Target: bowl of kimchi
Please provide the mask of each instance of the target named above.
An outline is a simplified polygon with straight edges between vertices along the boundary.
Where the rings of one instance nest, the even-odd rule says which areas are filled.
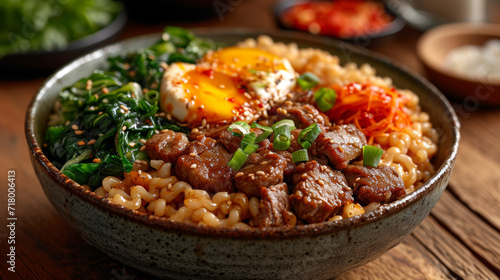
[[[317,35],[332,37],[358,44],[366,44],[366,41],[390,35],[395,33],[402,29],[405,25],[404,21],[381,1],[365,0],[359,0],[351,1],[347,0],[315,1],[295,0],[293,1],[279,1],[275,6],[274,13],[279,26],[285,29],[298,30]]]
[[[118,261],[162,279],[328,279],[375,259],[396,245],[427,216],[446,187],[458,151],[459,123],[451,105],[435,87],[425,80],[383,57],[339,41],[292,32],[271,33],[261,37],[262,32],[244,29],[198,29],[193,32],[178,28],[167,28],[165,32],[135,38],[97,50],[66,65],[47,80],[32,100],[26,115],[26,134],[33,166],[46,195],[65,220],[89,243]],[[349,62],[343,54],[350,53]]]

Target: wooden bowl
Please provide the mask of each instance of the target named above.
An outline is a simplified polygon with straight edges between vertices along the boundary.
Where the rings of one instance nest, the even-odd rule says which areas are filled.
[[[430,30],[422,35],[417,44],[417,53],[425,68],[430,81],[443,91],[446,95],[457,98],[473,106],[479,104],[489,106],[496,106],[500,105],[500,79],[491,79],[487,77],[481,78],[472,78],[457,74],[444,66],[444,62],[447,55],[454,49],[467,45],[473,45],[482,46],[488,41],[492,39],[500,39],[500,24],[453,23],[440,26]]]
[[[343,42],[291,32],[281,31],[269,34],[275,40],[287,43],[296,42],[299,47],[321,48],[339,56],[342,62],[368,63],[377,69],[379,75],[392,77],[397,87],[413,90],[420,97],[422,108],[428,112],[433,123],[440,135],[439,150],[433,161],[437,171],[424,185],[405,197],[392,203],[384,205],[373,211],[353,218],[308,225],[289,227],[239,229],[202,227],[184,223],[178,223],[125,208],[114,204],[77,184],[59,171],[47,158],[41,149],[48,117],[61,89],[90,74],[92,70],[107,66],[107,58],[149,46],[159,38],[160,34],[149,35],[129,40],[100,49],[80,58],[65,66],[49,78],[34,97],[28,109],[26,119],[26,135],[33,166],[46,195],[65,220],[75,228],[86,241],[122,263],[164,279],[329,279],[341,273],[373,260],[395,246],[427,216],[446,187],[457,154],[459,138],[459,123],[451,106],[443,95],[427,81],[407,71],[378,55]],[[250,37],[255,37],[263,33],[241,29],[200,29],[195,31],[198,35],[231,45]]]

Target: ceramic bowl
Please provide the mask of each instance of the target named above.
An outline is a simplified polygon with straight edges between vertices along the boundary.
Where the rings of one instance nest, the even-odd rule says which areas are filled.
[[[72,181],[53,166],[41,149],[47,119],[60,90],[87,75],[94,69],[106,66],[106,57],[117,55],[148,46],[160,37],[159,33],[129,40],[100,49],[78,59],[63,67],[48,79],[33,99],[28,109],[26,119],[26,134],[33,166],[47,197],[68,223],[78,231],[86,241],[122,263],[164,279],[328,279],[375,259],[396,245],[426,217],[446,187],[457,154],[459,135],[459,123],[451,106],[439,91],[424,79],[401,68],[388,60],[368,51],[353,47],[347,43],[301,34],[280,31],[269,35],[277,41],[295,42],[301,47],[321,48],[339,56],[343,62],[371,63],[377,70],[379,75],[392,77],[397,87],[410,89],[420,96],[422,106],[429,113],[434,125],[440,133],[439,151],[434,160],[437,173],[420,188],[402,199],[383,206],[372,212],[350,219],[292,227],[239,229],[199,227],[175,222],[139,213],[110,203]],[[262,33],[241,29],[197,29],[197,34],[229,45],[249,37],[256,37]]]
[[[4,78],[19,78],[46,77],[62,66],[78,57],[98,48],[110,44],[119,34],[125,25],[127,20],[127,12],[123,8],[113,21],[98,31],[79,39],[68,43],[67,47],[63,49],[52,50],[48,51],[33,51],[22,53],[18,53],[10,54],[0,58],[0,76]]]
[[[348,37],[333,37],[347,42],[349,42],[361,46],[365,46],[373,40],[393,34],[399,31],[404,27],[405,23],[403,19],[397,14],[392,11],[387,4],[381,1],[377,1],[384,5],[387,14],[388,14],[394,18],[383,31],[375,33],[369,33],[358,36]],[[323,0],[281,0],[276,3],[274,7],[274,15],[277,23],[280,28],[284,29],[293,30],[297,30],[287,24],[283,19],[283,13],[294,6],[308,2],[319,1],[325,1]],[[307,33],[306,31],[301,31]]]
[[[488,106],[500,106],[500,79],[491,79],[487,77],[481,78],[472,78],[457,74],[444,66],[444,62],[448,54],[453,50],[460,47],[468,45],[484,46],[489,40],[496,39],[500,40],[500,24],[455,23],[440,26],[430,30],[422,35],[417,44],[417,53],[427,72],[429,79],[447,95],[463,100],[473,106],[480,104]]]

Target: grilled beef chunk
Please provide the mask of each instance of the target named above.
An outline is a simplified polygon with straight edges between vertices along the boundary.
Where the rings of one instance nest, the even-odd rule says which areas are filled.
[[[205,137],[204,135],[200,135],[198,136],[197,136],[195,141],[190,142],[189,148],[188,149],[188,153],[191,154],[200,154],[209,149],[213,148],[216,144],[216,140],[213,139],[209,137]]]
[[[195,155],[187,154],[180,157],[178,159],[174,170],[176,175],[179,179],[187,182],[193,186],[193,188],[202,189],[210,193],[223,192],[234,192],[234,186],[232,178],[235,173],[228,165],[232,155],[225,150],[222,146],[218,144],[209,148],[206,146],[197,144],[202,142],[195,142],[190,147],[190,149],[197,146],[201,147],[204,146],[206,149],[199,154]],[[208,143],[212,143],[208,137],[204,142]]]
[[[260,197],[259,213],[253,220],[249,221],[252,226],[264,227],[279,226],[286,224],[285,220],[288,213],[287,213],[290,208],[288,190],[286,183],[281,183],[276,185],[268,187],[260,187],[261,192]]]
[[[151,159],[160,159],[166,162],[170,162],[175,163],[176,159],[181,155],[187,153],[189,143],[188,139],[184,133],[176,132],[171,130],[167,130],[167,131],[153,135],[150,139],[147,140],[145,150]]]
[[[336,125],[332,127],[330,131],[320,134],[309,150],[314,156],[326,155],[330,163],[337,169],[341,170],[347,166],[349,162],[362,154],[362,149],[366,142],[366,136],[353,124],[346,125]]]
[[[283,174],[287,164],[285,159],[276,153],[264,149],[256,153],[250,155],[247,163],[238,173],[238,174],[234,179],[236,188],[241,192],[245,193],[249,197],[255,196],[260,197],[261,193],[261,187],[269,187],[281,183],[283,180]]]
[[[329,217],[333,215],[344,205],[353,202],[352,191],[348,186],[345,177],[341,172],[334,170],[327,166],[321,165],[315,161],[300,164],[296,168],[296,172],[293,177],[295,187],[291,196],[291,204],[297,217],[310,223],[315,223],[322,222]]]
[[[305,128],[317,122],[321,127],[330,127],[331,124],[327,116],[320,112],[313,106],[309,104],[291,103],[285,102],[277,107],[273,107],[270,111],[270,115],[275,115],[279,116],[277,120],[282,119],[292,119],[298,128]]]
[[[354,196],[360,201],[367,204],[373,202],[388,203],[406,194],[404,183],[396,170],[390,166],[380,165],[376,168],[372,167],[367,167],[350,165],[343,170],[349,185],[354,190]]]
[[[280,150],[274,152],[285,159],[286,164],[285,168],[283,172],[284,180],[288,182],[292,182],[292,177],[295,171],[295,164],[293,160],[292,155],[290,152],[286,151],[278,151]]]

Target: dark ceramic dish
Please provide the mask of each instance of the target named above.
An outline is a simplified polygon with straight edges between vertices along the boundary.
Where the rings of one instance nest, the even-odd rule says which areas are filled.
[[[112,42],[123,28],[127,20],[127,12],[123,9],[109,25],[90,35],[69,43],[65,49],[46,51],[35,51],[31,52],[10,54],[0,58],[0,76],[11,78],[23,78],[39,76],[45,76],[49,75],[62,66],[72,60],[97,48],[108,44]]]
[[[459,123],[451,106],[439,91],[424,79],[403,69],[386,59],[368,51],[355,48],[346,43],[299,33],[280,32],[268,34],[277,41],[295,42],[301,47],[321,48],[339,56],[342,62],[368,63],[377,69],[378,75],[391,77],[397,87],[410,89],[419,95],[422,107],[428,112],[434,125],[440,133],[439,151],[434,160],[437,173],[420,188],[402,199],[383,206],[372,212],[349,219],[302,226],[259,229],[208,228],[179,223],[129,210],[98,197],[64,175],[53,166],[41,150],[47,120],[60,89],[91,73],[93,69],[106,67],[106,57],[148,46],[159,38],[159,34],[144,36],[102,48],[78,59],[60,69],[48,79],[33,99],[28,109],[26,119],[26,135],[35,171],[48,198],[65,219],[70,224],[91,244],[121,262],[163,279],[327,279],[375,259],[396,245],[426,217],[446,187],[457,154],[459,137]],[[249,37],[255,37],[262,33],[241,29],[197,29],[197,34],[229,45]]]
[[[368,44],[371,40],[379,38],[393,34],[399,31],[404,27],[405,23],[398,15],[386,6],[383,2],[386,12],[394,18],[387,28],[381,32],[365,34],[366,35],[344,38],[335,38],[358,45],[364,46]],[[326,1],[324,0],[281,0],[276,3],[274,9],[274,15],[277,23],[280,28],[287,30],[296,30],[301,32],[308,33],[308,32],[300,30],[295,29],[287,25],[283,20],[282,14],[288,9],[296,5],[308,2],[317,1]],[[319,36],[327,36],[323,35],[319,34]]]

